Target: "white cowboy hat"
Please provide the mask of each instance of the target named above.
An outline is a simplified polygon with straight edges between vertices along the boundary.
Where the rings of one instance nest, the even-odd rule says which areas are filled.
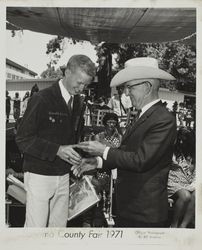
[[[175,77],[168,73],[158,67],[158,63],[157,59],[152,58],[148,57],[142,57],[138,58],[134,58],[129,60],[125,62],[124,69],[120,70],[112,79],[110,85],[110,87],[114,87],[135,79],[146,79],[148,78],[170,80],[175,80]]]

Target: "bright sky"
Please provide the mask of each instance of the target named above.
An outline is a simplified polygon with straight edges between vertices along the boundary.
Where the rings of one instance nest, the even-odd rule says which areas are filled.
[[[11,34],[11,31],[7,31],[7,53],[6,57],[11,60],[23,66],[27,67],[31,70],[35,72],[39,75],[47,68],[47,64],[50,60],[50,56],[46,54],[46,46],[47,42],[56,36],[33,32],[24,30],[22,35],[22,32],[17,32],[13,38]],[[68,59],[75,54],[84,54],[90,57],[95,64],[97,59],[96,53],[93,46],[88,42],[84,42],[83,44],[79,44],[73,45],[66,43],[64,52],[61,58],[56,66],[56,68],[67,63]]]

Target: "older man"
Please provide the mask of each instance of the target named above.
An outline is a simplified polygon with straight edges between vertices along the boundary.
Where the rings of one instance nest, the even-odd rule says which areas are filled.
[[[79,94],[83,91],[84,87],[90,84],[95,74],[95,65],[86,55],[74,55],[69,60],[62,79],[50,87],[40,91],[31,97],[21,123],[18,129],[16,138],[18,146],[24,154],[24,170],[25,174],[24,178],[25,188],[27,192],[26,213],[26,219],[25,226],[30,227],[65,227],[67,222],[68,210],[69,188],[69,173],[72,164],[79,164],[81,159],[79,154],[75,151],[73,145],[75,142],[75,131],[76,123],[75,111],[79,113],[81,110],[78,105],[71,105],[79,98]]]
[[[116,226],[121,227],[164,227],[167,220],[168,211],[167,188],[167,182],[169,167],[171,162],[176,132],[176,120],[172,113],[168,111],[159,98],[158,91],[159,91],[160,79],[169,80],[176,80],[173,76],[163,70],[159,69],[157,60],[153,58],[137,58],[128,60],[125,64],[125,68],[116,74],[111,82],[111,87],[124,84],[126,91],[130,97],[133,106],[140,111],[140,116],[128,129],[124,135],[121,147],[118,149],[109,148],[97,142],[83,142],[79,147],[93,155],[101,156],[103,160],[102,169],[109,169],[118,168],[118,173],[116,191],[117,211]],[[73,172],[78,175],[87,170],[97,167],[97,164],[91,165],[86,161],[83,160],[79,166],[72,167]]]

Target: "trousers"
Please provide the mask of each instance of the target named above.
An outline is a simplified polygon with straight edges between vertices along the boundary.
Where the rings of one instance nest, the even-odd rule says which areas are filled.
[[[26,210],[25,227],[66,227],[68,215],[69,191],[69,173],[62,176],[50,176],[42,175],[26,172],[24,175],[24,183],[25,189],[27,193],[26,202]]]

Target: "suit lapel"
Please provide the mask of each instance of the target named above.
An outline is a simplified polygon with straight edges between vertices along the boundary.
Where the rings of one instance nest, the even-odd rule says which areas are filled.
[[[158,107],[160,105],[162,105],[162,102],[160,101],[158,102],[149,108],[135,123],[126,130],[126,132],[123,137],[122,143],[130,136],[133,131],[148,119],[151,115]]]
[[[123,138],[122,142],[124,142],[131,134],[135,129],[147,119],[147,116],[146,118],[143,114],[133,125],[129,126],[124,135]]]

